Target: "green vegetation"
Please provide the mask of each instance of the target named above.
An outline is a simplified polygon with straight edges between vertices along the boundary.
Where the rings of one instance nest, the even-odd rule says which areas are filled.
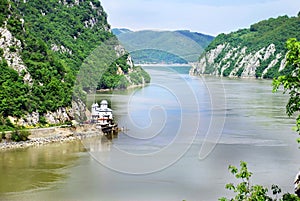
[[[11,139],[13,141],[18,142],[22,141],[26,141],[28,140],[28,136],[31,134],[27,131],[25,130],[15,130],[12,132]]]
[[[290,97],[286,106],[286,111],[288,115],[290,117],[294,115],[295,114],[299,114],[296,118],[296,126],[295,130],[300,134],[300,113],[299,115],[300,109],[300,63],[300,42],[296,40],[298,39],[292,38],[291,38],[286,43],[288,51],[287,60],[287,65],[293,66],[292,67],[291,72],[285,75],[279,77],[273,81],[273,91],[276,92],[279,88],[282,85],[284,89],[284,93],[289,93]],[[299,144],[300,142],[300,137],[298,140]]]
[[[135,72],[131,74],[130,75],[131,80],[135,85],[139,85],[137,84],[141,83],[142,80],[140,79],[144,79],[145,83],[149,83],[150,81],[150,77],[141,67],[137,66],[136,68],[135,66]]]
[[[177,30],[179,31],[175,31],[175,32],[185,36],[193,40],[203,47],[205,48],[206,47],[213,41],[214,37],[209,35],[207,35],[200,33],[195,32],[191,32],[188,30]]]
[[[131,55],[133,59],[136,63],[143,64],[169,63],[172,64],[176,63],[177,64],[185,64],[189,63],[185,60],[176,55],[160,50],[150,49],[146,49],[144,50],[139,50],[131,52]]]
[[[276,185],[272,185],[271,189],[272,193],[275,198],[271,198],[268,194],[269,189],[265,187],[260,185],[251,185],[250,180],[250,179],[253,174],[252,172],[248,171],[247,164],[246,162],[241,161],[240,164],[240,171],[237,167],[230,165],[228,169],[237,179],[241,179],[242,181],[236,185],[235,186],[232,182],[226,185],[226,189],[233,191],[236,194],[234,198],[229,199],[225,198],[224,197],[219,199],[219,201],[274,201],[272,200],[277,201],[277,200],[284,201],[299,201],[300,199],[295,195],[287,193],[282,196],[282,198],[278,199],[279,196],[281,192],[281,189]]]
[[[284,70],[279,72],[280,61],[273,67],[269,69],[263,77],[263,71],[267,68],[271,61],[276,60],[276,55],[280,54],[282,55],[281,60],[283,59],[287,52],[287,50],[285,46],[285,42],[290,38],[294,38],[299,36],[300,26],[299,27],[300,20],[300,16],[294,17],[283,16],[276,18],[270,18],[270,19],[261,21],[252,25],[251,25],[249,29],[241,29],[237,31],[226,34],[221,34],[216,37],[213,41],[205,50],[205,52],[215,49],[218,45],[223,44],[230,45],[231,49],[236,48],[240,50],[245,47],[247,47],[246,54],[253,54],[253,55],[261,49],[269,47],[270,44],[274,44],[277,51],[266,60],[260,60],[260,66],[256,70],[256,77],[272,78],[276,77],[290,73],[290,68],[288,67]],[[225,48],[218,56],[213,63],[218,63],[223,60],[227,52]],[[235,67],[231,67],[222,74],[227,77]],[[210,72],[214,70],[207,69],[205,70]],[[236,61],[232,61],[233,65],[237,63]],[[214,66],[209,67],[214,69]]]
[[[182,59],[187,62],[195,62],[198,60],[199,56],[208,45],[212,41],[214,37],[198,33],[187,31],[149,31],[151,30],[132,32],[134,31],[125,31],[115,29],[114,32],[118,33],[117,37],[125,47],[128,51],[133,52],[133,58],[136,63],[142,62],[140,63],[174,63],[178,62],[179,57],[180,58],[179,62],[183,62],[181,60]]]
[[[83,98],[90,86],[99,86],[99,88],[125,88],[132,83],[125,78],[129,72],[127,61],[128,54],[124,53],[118,58],[118,54],[115,48],[118,44],[117,38],[109,31],[110,27],[107,22],[107,16],[100,4],[99,0],[84,1],[80,1],[78,6],[74,0],[67,1],[67,6],[59,1],[42,1],[36,0],[26,1],[18,1],[0,0],[0,26],[4,28],[4,23],[7,22],[7,28],[12,34],[16,38],[21,42],[21,46],[16,44],[9,47],[9,52],[20,54],[28,72],[18,73],[10,67],[3,57],[5,51],[0,48],[0,95],[1,99],[0,104],[0,119],[5,119],[9,116],[20,118],[26,114],[35,111],[39,112],[41,117],[48,111],[55,111],[61,107],[67,107],[71,106],[72,98]],[[104,52],[98,51],[97,57],[105,58],[94,64],[93,68],[88,68],[93,71],[86,75],[86,82],[81,83],[76,79],[84,66],[84,62],[93,51],[100,46],[105,46],[106,48]],[[122,69],[125,75],[117,75],[118,66]],[[11,128],[4,123],[1,124],[0,129],[6,129]],[[27,80],[23,77],[29,73],[32,80]],[[89,80],[89,75],[94,75],[93,79]],[[46,123],[42,118],[39,122]],[[95,77],[101,73],[102,76]],[[102,79],[106,80],[104,85]],[[105,75],[104,72],[110,72]],[[121,82],[123,84],[115,84]]]
[[[1,67],[0,76],[0,99],[1,99],[0,103],[1,113],[0,117],[2,116],[7,117],[8,115],[12,115],[17,117],[21,117],[22,114],[26,111],[30,110],[31,106],[31,101],[29,95],[29,87],[18,74],[16,71],[9,67],[5,61],[0,61],[0,69]]]
[[[242,68],[241,68],[238,70],[236,75],[239,77],[241,77],[242,74],[244,70],[243,66]]]
[[[2,114],[0,114],[0,131],[2,132],[7,131],[11,131],[15,129],[15,127],[7,117],[3,117],[5,116]],[[3,138],[3,135],[2,136]]]

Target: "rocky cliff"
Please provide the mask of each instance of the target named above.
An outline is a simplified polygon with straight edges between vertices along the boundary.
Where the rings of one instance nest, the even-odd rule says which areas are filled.
[[[139,67],[134,66],[130,55],[120,46],[116,37],[111,33],[110,26],[107,22],[107,16],[98,0],[56,0],[52,1],[40,0],[1,0],[0,7],[0,110],[0,130],[8,129],[12,126],[9,121],[24,126],[33,126],[39,124],[55,124],[70,121],[77,115],[82,115],[85,111],[85,100],[80,99],[89,92],[89,88],[78,81],[79,73],[91,70],[88,74],[84,74],[86,80],[93,81],[89,83],[98,89],[106,89],[125,88],[132,85],[143,84],[150,81],[149,75]],[[91,57],[103,58],[92,65],[83,65],[92,61]],[[94,75],[94,80],[89,79],[90,75]],[[72,109],[72,103],[76,107]],[[95,49],[98,49],[95,56]]]
[[[247,47],[235,47],[228,43],[218,45],[215,49],[210,50],[200,57],[200,61],[196,64],[192,70],[192,73],[197,75],[202,74],[209,74],[219,76],[237,77],[248,78],[263,78],[267,76],[268,71],[276,66],[279,67],[278,71],[279,73],[285,68],[286,54],[285,52],[276,52],[276,46],[272,44],[259,50],[260,51],[247,52]],[[262,72],[257,72],[261,69],[259,68],[263,68]]]
[[[295,38],[299,36],[300,27],[299,26],[300,18],[283,16],[275,19],[264,20],[253,25],[248,29],[244,29],[228,34],[221,34],[210,44],[206,50],[200,57],[199,62],[197,62],[191,70],[191,74],[197,75],[202,74],[209,74],[218,76],[250,78],[272,78],[282,74],[288,73],[291,70],[286,65],[286,57],[287,51],[285,47],[286,41],[290,38]]]

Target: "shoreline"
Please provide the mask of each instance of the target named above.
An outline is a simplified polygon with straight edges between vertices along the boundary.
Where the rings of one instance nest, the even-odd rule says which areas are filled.
[[[63,128],[53,128],[53,130],[48,133],[44,133],[40,132],[37,130],[31,130],[31,135],[29,136],[29,140],[25,141],[16,142],[9,140],[7,140],[0,142],[0,151],[12,150],[17,149],[21,149],[36,146],[41,146],[53,143],[65,143],[80,140],[87,138],[99,136],[103,136],[103,132],[100,130],[95,128],[95,127],[88,125],[84,126],[75,128],[77,129]]]
[[[145,87],[148,83],[144,84],[141,84],[128,86],[126,89],[104,89],[96,90],[96,93],[109,92],[117,91],[121,91],[131,89],[142,87]]]
[[[135,64],[136,66],[147,67],[163,67],[161,66],[165,67],[170,66],[183,67],[192,66],[192,63],[187,63],[189,64]]]

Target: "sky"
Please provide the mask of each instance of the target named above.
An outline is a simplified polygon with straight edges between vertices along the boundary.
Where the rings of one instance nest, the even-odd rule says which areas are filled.
[[[300,10],[300,0],[100,0],[101,4],[108,15],[109,24],[114,28],[127,28],[134,31],[143,30],[189,30],[215,36],[221,33],[228,33],[243,28],[249,28],[251,24],[255,23],[261,20],[278,17],[283,15],[296,16]]]

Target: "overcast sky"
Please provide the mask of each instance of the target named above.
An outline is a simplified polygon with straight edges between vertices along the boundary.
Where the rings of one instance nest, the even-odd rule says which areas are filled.
[[[300,0],[100,0],[104,8],[108,15],[108,20],[113,28],[128,28],[134,30],[143,30],[147,29],[156,30],[189,30],[212,35],[216,35],[220,33],[227,33],[242,28],[247,28],[252,24],[261,20],[283,15],[296,16],[300,10]]]

